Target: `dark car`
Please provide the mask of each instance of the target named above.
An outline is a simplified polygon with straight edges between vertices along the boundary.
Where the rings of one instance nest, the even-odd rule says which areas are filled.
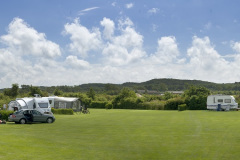
[[[15,112],[8,117],[8,121],[11,122],[13,122],[23,124],[36,122],[40,122],[53,123],[55,120],[55,118],[53,114],[51,113],[45,114],[47,113],[42,113],[36,110],[26,109],[22,109],[24,110],[20,110]]]

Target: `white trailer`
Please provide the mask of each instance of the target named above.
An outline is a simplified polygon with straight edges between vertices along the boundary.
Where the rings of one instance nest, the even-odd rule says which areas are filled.
[[[46,112],[50,113],[51,111],[51,106],[50,106],[48,98],[42,97],[26,97],[24,98],[18,98],[14,101],[11,101],[8,105],[8,110],[12,110],[29,109],[34,109],[40,111],[42,113],[46,113]]]
[[[224,110],[237,109],[238,107],[238,103],[236,103],[235,98],[233,96],[229,95],[210,95],[209,97],[208,95],[207,102],[207,109],[212,110]]]

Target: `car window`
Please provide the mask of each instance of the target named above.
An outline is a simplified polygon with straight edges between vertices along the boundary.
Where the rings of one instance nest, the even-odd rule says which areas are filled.
[[[42,114],[38,111],[34,110],[31,112],[35,115],[40,115]]]

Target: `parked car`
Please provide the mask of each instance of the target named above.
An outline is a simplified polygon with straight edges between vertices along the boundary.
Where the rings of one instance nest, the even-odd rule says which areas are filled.
[[[18,111],[17,111],[10,115],[9,114],[8,120],[9,122],[13,122],[23,124],[35,122],[40,122],[53,123],[55,120],[55,118],[53,114],[51,112],[50,114],[42,113],[36,110],[30,109],[23,109]]]

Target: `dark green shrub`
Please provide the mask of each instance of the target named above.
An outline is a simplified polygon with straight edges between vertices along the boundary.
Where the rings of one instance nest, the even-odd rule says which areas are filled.
[[[151,110],[164,110],[165,101],[161,101],[155,100],[153,101],[147,102],[143,102],[143,103],[139,105],[142,105],[142,109]]]
[[[188,99],[186,100],[187,108],[190,110],[206,110],[206,108],[207,96],[199,96],[193,95],[195,96],[192,96]]]
[[[92,101],[90,104],[90,108],[105,108],[107,103],[108,102],[102,101]]]
[[[185,104],[180,104],[182,105],[178,105],[178,111],[182,111],[186,110],[187,105]]]
[[[2,110],[0,111],[1,117],[0,119],[4,120],[8,120],[9,115],[13,113],[15,111]]]
[[[71,109],[56,109],[52,108],[51,110],[53,114],[60,114],[69,115],[73,115],[74,113],[75,112]]]
[[[177,110],[178,109],[178,105],[180,105],[184,103],[184,100],[178,97],[179,98],[175,98],[167,100],[167,101],[164,107],[165,110]]]
[[[113,108],[113,104],[109,102],[109,104],[108,102],[105,106],[106,109],[112,109]]]

